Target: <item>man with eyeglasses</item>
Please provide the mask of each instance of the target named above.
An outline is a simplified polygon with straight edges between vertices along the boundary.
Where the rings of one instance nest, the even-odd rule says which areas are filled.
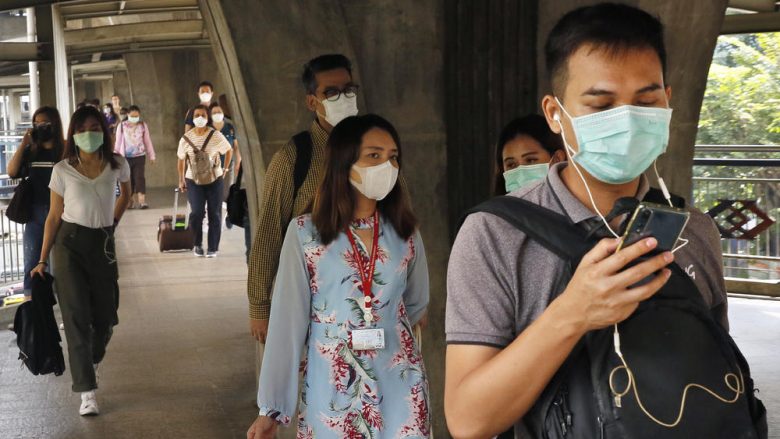
[[[357,95],[358,85],[353,82],[350,60],[341,54],[327,54],[310,60],[304,67],[302,82],[306,91],[306,107],[316,115],[309,130],[297,134],[272,158],[266,173],[260,211],[256,227],[257,232],[249,257],[248,290],[251,335],[258,340],[257,361],[257,373],[258,377],[267,333],[271,302],[271,294],[286,226],[293,218],[301,215],[313,199],[318,185],[324,173],[326,144],[331,131],[342,119],[358,114]]]

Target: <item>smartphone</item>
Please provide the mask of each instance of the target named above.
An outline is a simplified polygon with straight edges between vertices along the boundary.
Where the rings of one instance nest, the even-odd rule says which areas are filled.
[[[645,238],[653,237],[659,242],[653,253],[660,253],[673,250],[689,219],[690,213],[685,210],[657,204],[643,202],[638,205],[629,222],[618,249],[631,245]]]

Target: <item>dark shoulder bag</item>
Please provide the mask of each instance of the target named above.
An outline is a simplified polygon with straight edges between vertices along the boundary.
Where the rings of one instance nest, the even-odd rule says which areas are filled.
[[[239,169],[239,171],[235,182],[230,186],[227,201],[227,214],[229,219],[232,224],[242,227],[245,227],[244,220],[248,209],[247,202],[246,190],[241,188],[241,184],[243,172],[243,164]]]
[[[26,146],[23,155],[23,160],[22,175],[14,190],[14,194],[6,210],[6,216],[12,221],[21,224],[25,224],[30,221],[32,213],[33,191],[32,184],[29,180],[29,146]]]

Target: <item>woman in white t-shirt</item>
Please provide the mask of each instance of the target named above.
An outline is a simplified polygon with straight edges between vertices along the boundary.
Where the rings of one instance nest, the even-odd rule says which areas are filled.
[[[103,358],[114,327],[118,322],[118,275],[114,239],[114,229],[128,206],[130,197],[130,171],[126,159],[113,153],[111,133],[103,117],[97,109],[87,106],[76,111],[71,119],[63,160],[54,166],[49,186],[51,195],[50,208],[45,224],[41,258],[31,275],[43,276],[51,250],[56,261],[54,273],[68,348],[73,391],[81,393],[80,415],[97,415],[99,411],[95,396],[97,385],[97,366]],[[114,191],[118,180],[121,184],[119,198]]]
[[[232,146],[220,132],[208,126],[209,118],[209,109],[203,105],[198,105],[193,110],[193,121],[195,126],[180,139],[178,151],[179,190],[186,191],[191,208],[189,223],[194,235],[194,252],[196,256],[213,258],[217,256],[221,233],[221,218],[224,182],[221,155],[225,155],[225,163],[230,163],[232,155]],[[202,225],[208,207],[208,230],[207,251],[204,254]]]

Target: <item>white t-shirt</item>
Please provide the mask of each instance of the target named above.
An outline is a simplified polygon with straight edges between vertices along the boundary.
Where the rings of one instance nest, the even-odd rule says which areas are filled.
[[[226,154],[232,147],[225,137],[219,131],[215,131],[205,149],[205,150],[212,162],[218,164],[215,168],[215,174],[217,178],[223,175],[223,171],[221,165],[220,155]],[[177,153],[178,158],[187,162],[187,169],[185,174],[185,178],[192,179],[192,172],[188,162],[194,159],[194,151],[191,145],[182,137],[180,140]],[[204,135],[200,136],[195,133],[195,129],[192,129],[185,134],[199,149],[203,148],[203,144],[211,130],[207,130]]]
[[[112,169],[110,164],[106,164],[101,174],[94,179],[90,179],[77,171],[74,167],[69,164],[67,159],[61,161],[54,166],[49,187],[54,192],[63,197],[64,201],[64,211],[61,220],[93,229],[112,226],[114,221],[114,211],[116,200],[116,181],[127,182],[130,178],[130,168],[124,157],[114,155],[120,166],[116,169]]]

